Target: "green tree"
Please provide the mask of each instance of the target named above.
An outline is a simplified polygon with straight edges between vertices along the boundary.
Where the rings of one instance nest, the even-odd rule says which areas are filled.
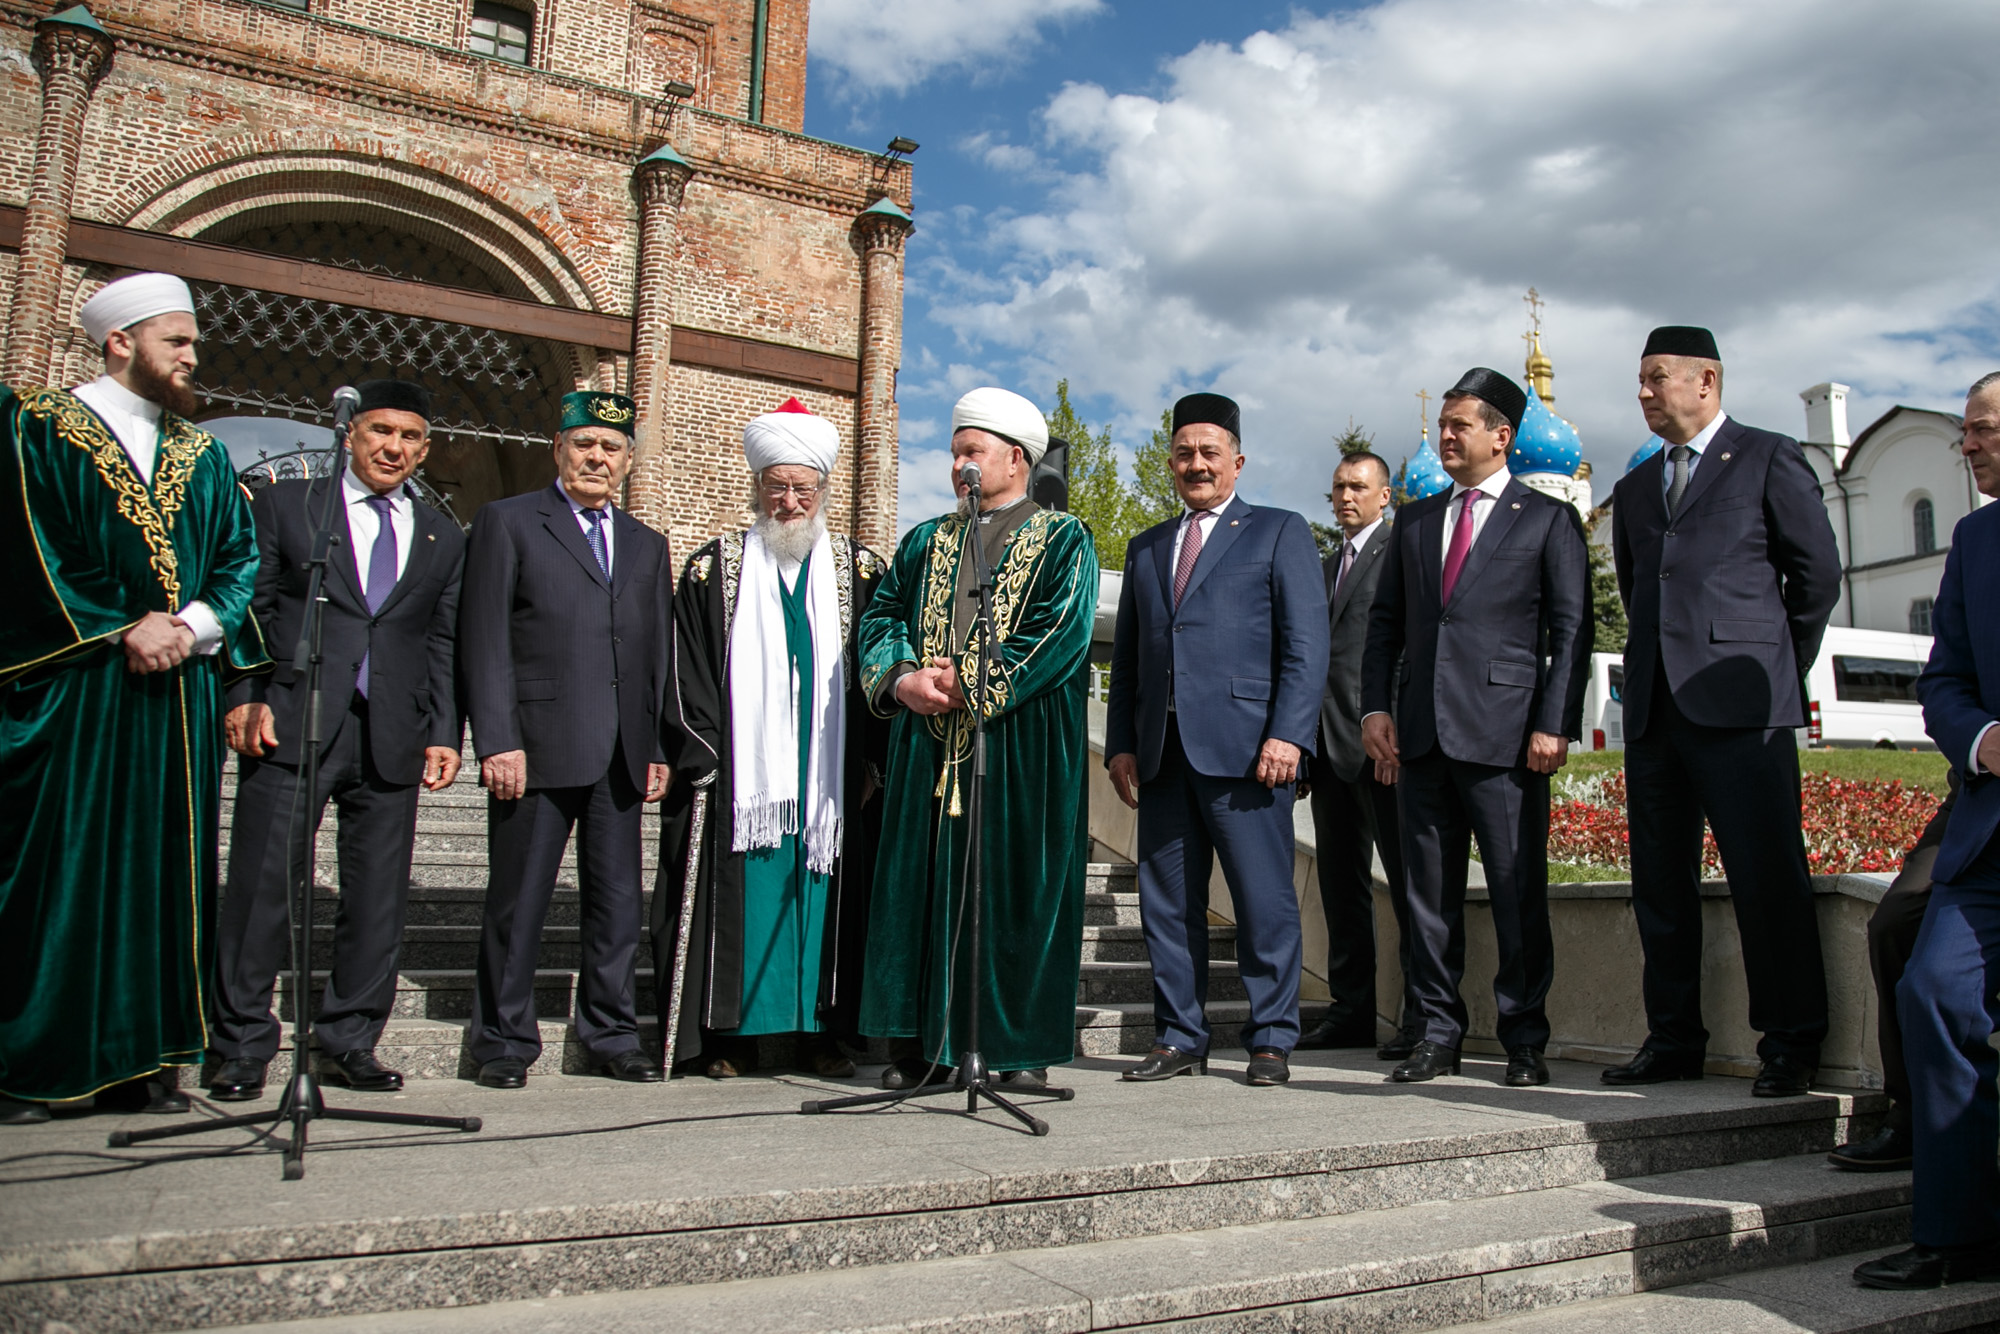
[[[1120,477],[1119,463],[1108,426],[1095,434],[1074,410],[1066,377],[1057,384],[1056,408],[1047,418],[1050,435],[1069,441],[1069,511],[1086,521],[1093,533],[1101,569],[1122,570],[1128,541],[1144,525],[1139,519],[1136,503]]]
[[[1182,512],[1183,504],[1174,483],[1170,465],[1172,434],[1172,411],[1168,409],[1162,412],[1160,424],[1151,434],[1150,439],[1135,451],[1133,497],[1142,521],[1141,528],[1177,517]]]
[[[1594,630],[1593,652],[1623,653],[1628,632],[1627,615],[1619,592],[1612,553],[1608,546],[1590,543],[1588,547]],[[1600,515],[1594,515],[1585,530],[1588,535],[1600,520]]]
[[[1351,417],[1344,433],[1334,439],[1336,446],[1343,457],[1362,451],[1372,451],[1374,447],[1373,437],[1357,425]]]

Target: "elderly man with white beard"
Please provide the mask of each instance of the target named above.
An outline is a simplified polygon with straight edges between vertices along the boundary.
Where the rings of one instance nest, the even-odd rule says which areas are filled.
[[[752,528],[708,542],[688,560],[676,605],[680,707],[674,787],[663,811],[661,878],[653,903],[652,932],[669,1061],[724,1079],[756,1069],[757,1036],[797,1034],[797,1065],[823,1077],[851,1077],[854,1067],[837,1042],[855,1034],[878,802],[887,731],[861,697],[855,653],[859,619],[886,567],[881,557],[846,535],[828,533],[824,507],[840,444],[837,427],[793,400],[746,426],[743,447],[752,476]]]

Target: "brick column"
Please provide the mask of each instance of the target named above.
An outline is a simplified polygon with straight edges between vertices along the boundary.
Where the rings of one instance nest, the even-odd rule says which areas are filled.
[[[886,197],[863,212],[855,223],[863,260],[862,312],[855,466],[854,536],[884,555],[893,551],[897,537],[898,468],[897,463],[898,410],[894,391],[900,362],[904,242],[914,227],[910,216]]]
[[[57,310],[83,129],[93,90],[110,63],[113,41],[81,5],[38,23],[32,58],[42,78],[42,98],[29,195],[26,206],[13,306],[0,371],[0,380],[12,386],[39,386],[46,382],[59,323]]]
[[[692,166],[669,146],[663,145],[638,163],[634,175],[641,209],[638,271],[634,303],[634,349],[630,364],[630,393],[637,405],[637,457],[628,492],[630,512],[656,530],[667,533],[672,512],[667,488],[671,478],[672,419],[669,394],[674,300],[674,278],[679,246],[679,215],[686,185],[693,173]]]

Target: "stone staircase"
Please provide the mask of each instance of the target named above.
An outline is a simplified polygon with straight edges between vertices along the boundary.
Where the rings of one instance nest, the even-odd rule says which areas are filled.
[[[469,753],[457,782],[442,792],[421,795],[396,1003],[377,1054],[412,1079],[470,1077],[477,1068],[462,1048],[471,1006],[487,871],[485,794],[477,785],[477,765]],[[1092,862],[1087,869],[1084,939],[1076,1018],[1079,1057],[1144,1053],[1153,1039],[1150,970],[1141,930],[1133,866]],[[579,956],[579,901],[574,845],[565,856],[543,933],[535,992],[545,1051],[532,1073],[586,1073],[590,1066],[570,1024]],[[1219,1047],[1236,1046],[1236,1028],[1248,1014],[1234,956],[1234,926],[1218,921],[1212,927],[1210,1010]],[[320,994],[332,956],[331,928],[336,910],[338,815],[330,805],[319,835],[315,901],[314,1000]],[[651,953],[642,945],[636,986],[643,1040],[659,1041]],[[784,1068],[792,1059],[789,1042],[769,1038],[759,1045],[765,1068]],[[659,821],[656,808],[646,808],[643,833],[649,876],[657,856]],[[225,856],[234,808],[234,760],[225,774],[222,814]],[[289,978],[280,978],[274,1004],[290,1032]],[[288,1046],[271,1065],[273,1082],[290,1069]]]

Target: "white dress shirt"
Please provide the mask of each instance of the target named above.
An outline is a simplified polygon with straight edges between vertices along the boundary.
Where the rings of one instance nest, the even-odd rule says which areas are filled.
[[[158,451],[162,407],[126,388],[107,374],[74,389],[73,394],[101,418],[117,440],[140,479],[150,488]],[[193,634],[195,653],[213,656],[220,648],[223,636],[219,620],[204,603],[195,599],[174,613]],[[110,637],[116,642],[122,638],[122,634]]]
[[[1234,503],[1234,492],[1229,497],[1195,521],[1201,527],[1202,543],[1204,548],[1212,537],[1220,515]],[[1170,579],[1174,577],[1178,570],[1182,544],[1187,531],[1186,517],[1191,511],[1185,509],[1177,526],[1169,563]],[[1171,584],[1168,592],[1171,598]]]
[[[351,468],[342,473],[342,485],[351,547],[357,575],[362,582],[364,598],[369,591],[366,587],[374,545],[380,530],[380,513],[367,502],[377,494],[357,478]],[[413,502],[405,488],[399,486],[385,497],[390,504],[392,529],[396,542],[395,577],[400,580],[407,564],[415,534]]]
[[[1688,477],[1690,485],[1706,449],[1727,419],[1725,412],[1720,412],[1693,438],[1685,443],[1692,452],[1688,462]],[[1674,446],[1663,441],[1663,495],[1671,491],[1674,468],[1671,455]]]
[[[605,554],[605,571],[608,580],[615,568],[613,525],[614,506],[608,502],[600,510],[602,517],[601,528]],[[590,522],[584,518],[585,506],[576,501],[559,480],[557,485],[569,505],[588,546]]]
[[[1487,477],[1470,487],[1455,482],[1446,508],[1443,528],[1441,554],[1448,560],[1453,536],[1463,504],[1463,496],[1469,490],[1477,489],[1485,496],[1485,500],[1474,502],[1472,513],[1472,544],[1476,542],[1495,509],[1503,492],[1512,480],[1511,474],[1504,464]]]

